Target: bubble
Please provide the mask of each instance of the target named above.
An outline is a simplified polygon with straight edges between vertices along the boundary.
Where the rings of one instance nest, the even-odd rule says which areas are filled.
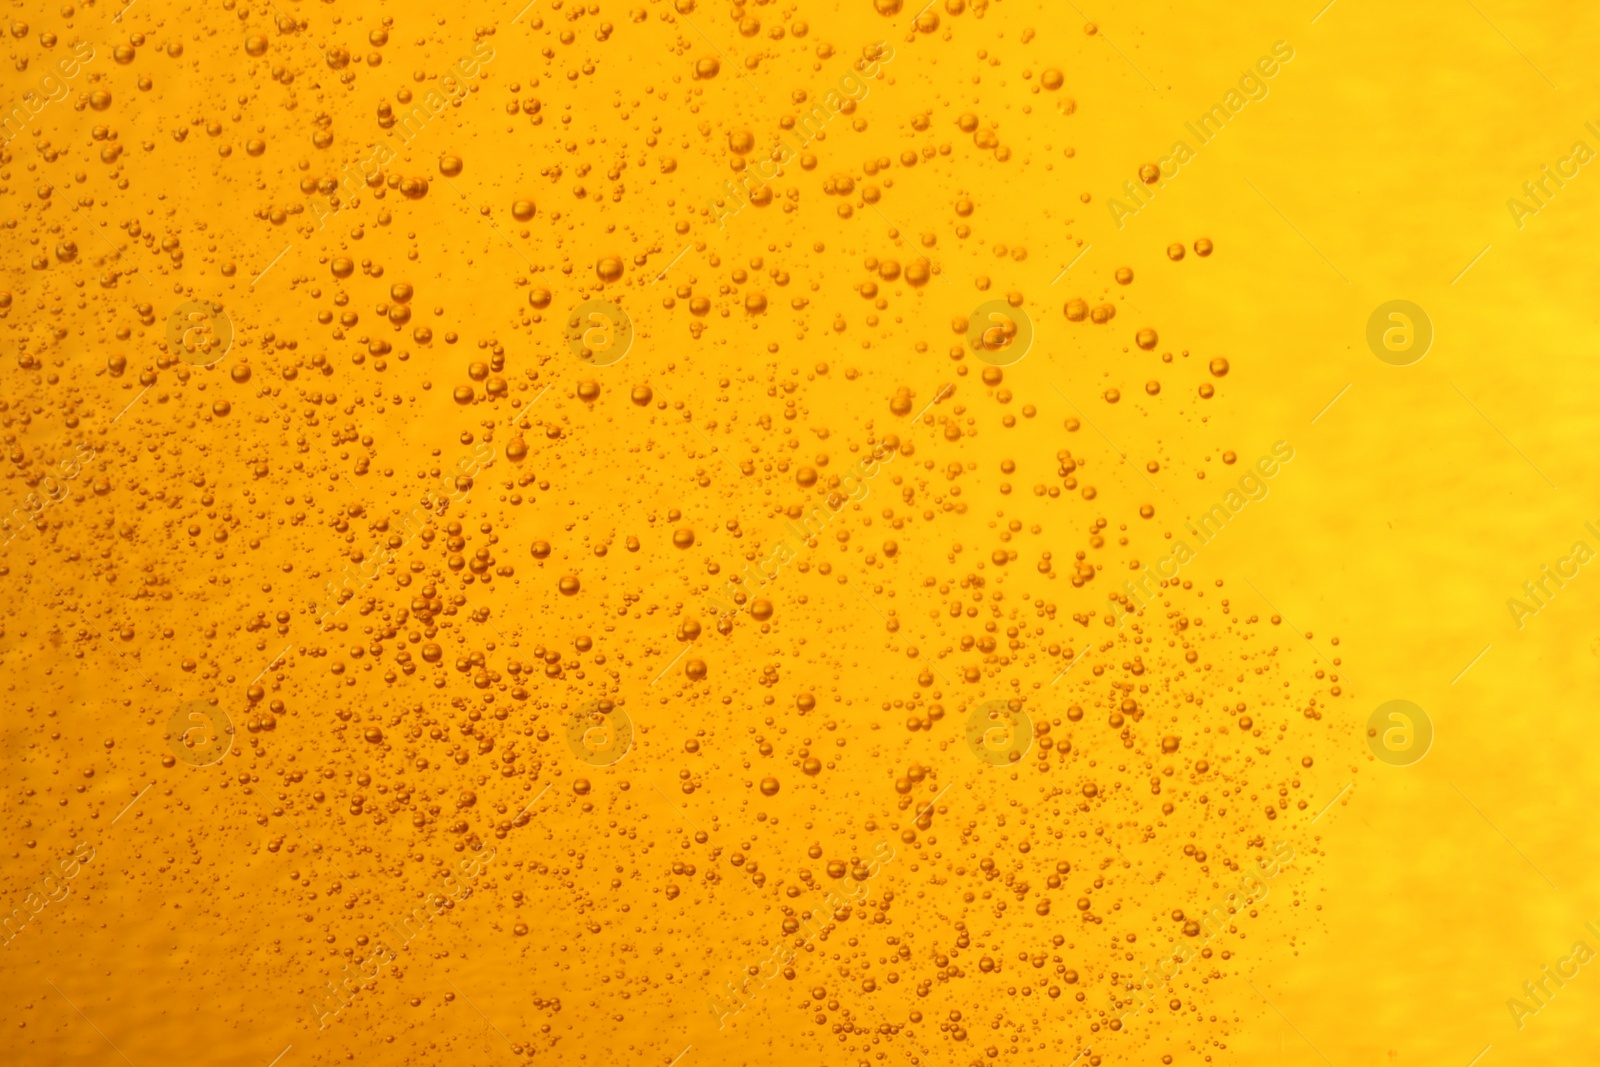
[[[532,200],[524,199],[519,199],[513,202],[511,210],[513,216],[517,221],[526,222],[533,218],[536,212],[536,206]]]
[[[397,282],[391,285],[390,293],[391,299],[398,303],[404,304],[410,301],[415,293],[411,284],[404,282]]]
[[[1178,751],[1181,743],[1180,738],[1174,735],[1165,735],[1161,741],[1161,749],[1163,753],[1171,754]]]
[[[168,318],[166,334],[169,350],[191,366],[208,367],[220,361],[231,348],[233,340],[233,328],[231,320],[219,305],[201,301],[186,301],[173,309]]]
[[[459,405],[467,405],[472,403],[475,399],[475,392],[472,386],[463,384],[455,387],[452,394],[455,402]]]
[[[93,110],[102,111],[107,110],[112,102],[112,97],[110,93],[103,89],[97,89],[90,94],[89,101],[90,106]]]
[[[689,527],[679,527],[672,535],[673,544],[680,549],[687,549],[693,547],[695,543],[695,532]]]
[[[641,384],[632,388],[630,395],[630,399],[635,405],[643,407],[649,405],[653,399],[653,392],[650,386]]]
[[[1064,82],[1064,75],[1059,69],[1049,68],[1042,72],[1040,76],[1040,83],[1045,90],[1054,91],[1060,89]]]
[[[1017,763],[1027,755],[1033,744],[1033,722],[1019,701],[1001,699],[975,704],[968,717],[965,731],[967,744],[972,754],[982,762],[994,766],[1005,766]]]
[[[739,129],[728,132],[728,143],[730,151],[741,156],[748,154],[755,146],[755,138],[753,133],[747,129]]]
[[[809,692],[801,692],[796,699],[796,705],[799,711],[803,713],[813,710],[816,704],[815,697]]]
[[[439,157],[438,166],[439,172],[446,177],[455,177],[461,174],[464,166],[463,161],[458,155],[446,154]]]
[[[677,632],[678,641],[692,642],[698,638],[702,632],[702,625],[696,618],[686,618],[680,622]]]
[[[408,199],[420,199],[426,196],[429,190],[429,181],[423,177],[408,177],[401,180],[399,187],[400,194]]]
[[[523,437],[519,436],[509,441],[505,448],[505,454],[508,460],[514,463],[521,463],[526,457],[528,453],[528,447]]]
[[[907,264],[904,274],[905,281],[915,288],[919,288],[927,284],[931,276],[931,264],[925,259],[919,258]]]
[[[607,699],[587,703],[573,712],[566,729],[569,747],[576,758],[587,765],[599,767],[615,765],[631,751],[634,739],[634,726],[628,712]]]
[[[370,743],[376,744],[382,742],[384,737],[382,730],[376,726],[370,726],[365,729],[363,736],[365,740]]]
[[[587,403],[591,403],[600,396],[600,385],[592,379],[586,379],[578,383],[576,392],[579,398]]]
[[[1209,256],[1213,250],[1213,244],[1210,239],[1201,237],[1194,242],[1194,250],[1196,254],[1202,257]]]
[[[268,48],[268,40],[262,35],[251,35],[246,37],[244,44],[247,54],[256,57],[264,55]],[[120,48],[125,46],[117,46]]]
[[[213,701],[201,700],[181,704],[168,719],[165,734],[169,749],[177,760],[196,767],[210,766],[222,760],[232,748],[234,726],[230,716]]]
[[[1212,375],[1216,377],[1221,377],[1225,376],[1229,373],[1230,367],[1229,361],[1225,358],[1221,357],[1216,357],[1209,362],[1209,370]]]
[[[766,599],[758,598],[752,601],[750,605],[750,611],[752,618],[758,621],[764,621],[771,618],[774,610],[772,602]]]
[[[574,778],[572,785],[572,792],[576,795],[582,796],[590,794],[591,789],[591,784],[587,778]]]
[[[802,466],[797,468],[795,478],[798,485],[803,488],[808,488],[815,485],[818,477],[817,472],[814,468],[807,466]]]
[[[1174,243],[1167,246],[1166,253],[1168,258],[1174,261],[1178,261],[1183,259],[1186,253],[1185,246],[1181,243]]]
[[[699,80],[707,80],[715,78],[720,71],[720,62],[714,57],[704,57],[697,61],[694,68],[694,77]]]
[[[211,407],[214,415],[220,417],[226,417],[231,411],[231,406],[229,402],[225,400],[216,400]]]
[[[701,681],[707,676],[707,666],[704,660],[693,658],[685,662],[685,676],[692,681]]]
[[[551,546],[549,542],[542,540],[536,540],[532,543],[531,550],[532,554],[535,558],[542,559],[547,558],[551,551]]]
[[[767,776],[762,779],[759,787],[762,794],[769,797],[774,796],[780,791],[780,785],[778,781],[775,777]]]
[[[1141,180],[1147,184],[1153,184],[1160,180],[1161,175],[1159,167],[1153,163],[1146,163],[1140,166],[1138,173]]]
[[[580,583],[578,577],[572,574],[568,574],[561,577],[558,583],[558,589],[563,595],[570,596],[574,595],[580,590]]]
[[[332,259],[330,263],[330,270],[334,277],[343,279],[348,277],[353,273],[355,265],[353,261],[347,257],[341,256]]]
[[[1143,328],[1138,331],[1135,338],[1137,346],[1145,350],[1150,350],[1154,348],[1158,342],[1158,336],[1155,330],[1148,328]]]
[[[801,766],[802,772],[808,776],[815,776],[820,773],[822,766],[821,762],[817,757],[809,756],[804,759]]]
[[[1074,298],[1067,301],[1063,308],[1066,318],[1070,321],[1077,322],[1082,321],[1087,317],[1089,309],[1087,303],[1079,298]]]

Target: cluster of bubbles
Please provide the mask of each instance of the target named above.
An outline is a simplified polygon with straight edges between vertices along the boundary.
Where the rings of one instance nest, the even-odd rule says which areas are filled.
[[[30,750],[13,792],[15,852],[99,832],[146,896],[220,938],[214,884],[243,887],[253,923],[238,951],[261,961],[251,1010],[284,1044],[320,1025],[307,996],[354,973],[401,927],[406,945],[342,993],[322,1039],[389,1063],[478,1056],[483,1033],[452,983],[495,1016],[515,1056],[670,1060],[687,1044],[732,1062],[781,1047],[817,1062],[875,1062],[887,1047],[915,1063],[1209,1060],[1237,1022],[1220,991],[1248,972],[1251,946],[1314,923],[1312,819],[1349,779],[1336,654],[1324,660],[1205,561],[1156,578],[1145,565],[1185,537],[1180,501],[1226,464],[1228,357],[1166,350],[1186,330],[1129,292],[1164,263],[1161,247],[1073,268],[1071,287],[1051,281],[1085,247],[1068,212],[1039,223],[1045,189],[1072,182],[1074,99],[1093,29],[1065,31],[981,0],[887,1],[801,23],[759,2],[713,12],[686,0],[630,10],[556,0],[483,24],[481,13],[224,3],[176,23],[158,2],[115,13],[64,5],[47,25],[11,27],[19,71],[84,38],[108,58],[84,63],[67,96],[0,151],[7,235],[33,269],[0,296],[12,389],[0,402],[7,479],[16,507],[2,575],[17,588],[2,624]],[[1078,395],[1145,407],[1125,457],[1086,421]],[[36,949],[58,963],[118,913],[62,910],[58,939]],[[1258,903],[1227,902],[1287,841],[1298,857]],[[69,456],[91,455],[44,507],[41,474]],[[1165,249],[1166,261],[1222,254],[1206,237]],[[215,972],[185,974],[201,1002],[222,1002]],[[1175,945],[1204,960],[1153,980]],[[1014,110],[990,83],[1014,77],[1025,88]]]

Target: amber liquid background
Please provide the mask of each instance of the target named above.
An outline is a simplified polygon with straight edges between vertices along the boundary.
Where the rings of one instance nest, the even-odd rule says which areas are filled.
[[[913,8],[562,4],[443,10],[414,4],[138,4],[9,7],[3,188],[4,545],[4,1053],[9,1063],[742,1063],[1552,1063],[1584,1057],[1598,980],[1584,967],[1541,1006],[1522,987],[1596,939],[1588,700],[1598,667],[1588,566],[1519,624],[1506,603],[1591,534],[1590,167],[1532,198],[1524,188],[1594,135],[1593,32],[1575,9],[1471,4],[1084,8],[1005,2]],[[772,183],[773,198],[723,218],[702,209],[881,40],[894,54]],[[895,457],[718,630],[714,595],[891,434]],[[1139,615],[1107,603],[1282,440],[1295,454]],[[1170,985],[1129,991],[1280,840],[1296,855]],[[1033,326],[1030,351],[996,379],[951,322],[1011,293]],[[965,730],[971,708],[1008,696],[1044,725],[1015,769],[978,760]],[[1373,758],[1367,716],[1396,697],[1424,708],[1436,736],[1421,762],[1395,767]],[[621,362],[590,366],[567,343],[566,315],[590,299],[625,308],[636,336]],[[1390,367],[1367,347],[1368,316],[1394,298],[1425,309],[1435,338],[1419,363]],[[567,741],[573,712],[607,699],[633,722],[632,750],[613,766],[585,764]],[[168,340],[168,318],[191,300],[220,304],[234,337],[220,362],[193,367]],[[220,763],[175,759],[168,719],[190,701],[215,701],[236,729]],[[1187,130],[1281,41],[1294,53],[1206,145]],[[453,463],[494,450],[423,538],[399,534]],[[340,1003],[329,991],[417,908],[432,919]],[[413,112],[482,43],[468,93],[401,136],[383,117]],[[1111,203],[1181,139],[1195,152],[1118,225]],[[327,192],[389,143],[378,186]],[[80,41],[94,52],[61,87],[43,80]],[[343,607],[324,588],[382,551]],[[472,890],[438,910],[444,870]],[[845,914],[823,901],[856,885],[863,901]],[[1116,315],[1072,321],[1071,299]],[[786,943],[793,977],[765,964]]]

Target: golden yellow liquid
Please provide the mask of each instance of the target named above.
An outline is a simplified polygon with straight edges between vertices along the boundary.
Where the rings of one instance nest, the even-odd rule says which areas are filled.
[[[1589,163],[1600,143],[1583,95],[1592,30],[1556,7],[1077,8],[994,0],[804,6],[520,4],[138,3],[11,7],[0,163],[4,623],[5,1063],[890,1064],[1472,1064],[1583,1062],[1596,1002],[1587,717],[1600,638],[1583,620],[1597,535],[1586,485]]]

